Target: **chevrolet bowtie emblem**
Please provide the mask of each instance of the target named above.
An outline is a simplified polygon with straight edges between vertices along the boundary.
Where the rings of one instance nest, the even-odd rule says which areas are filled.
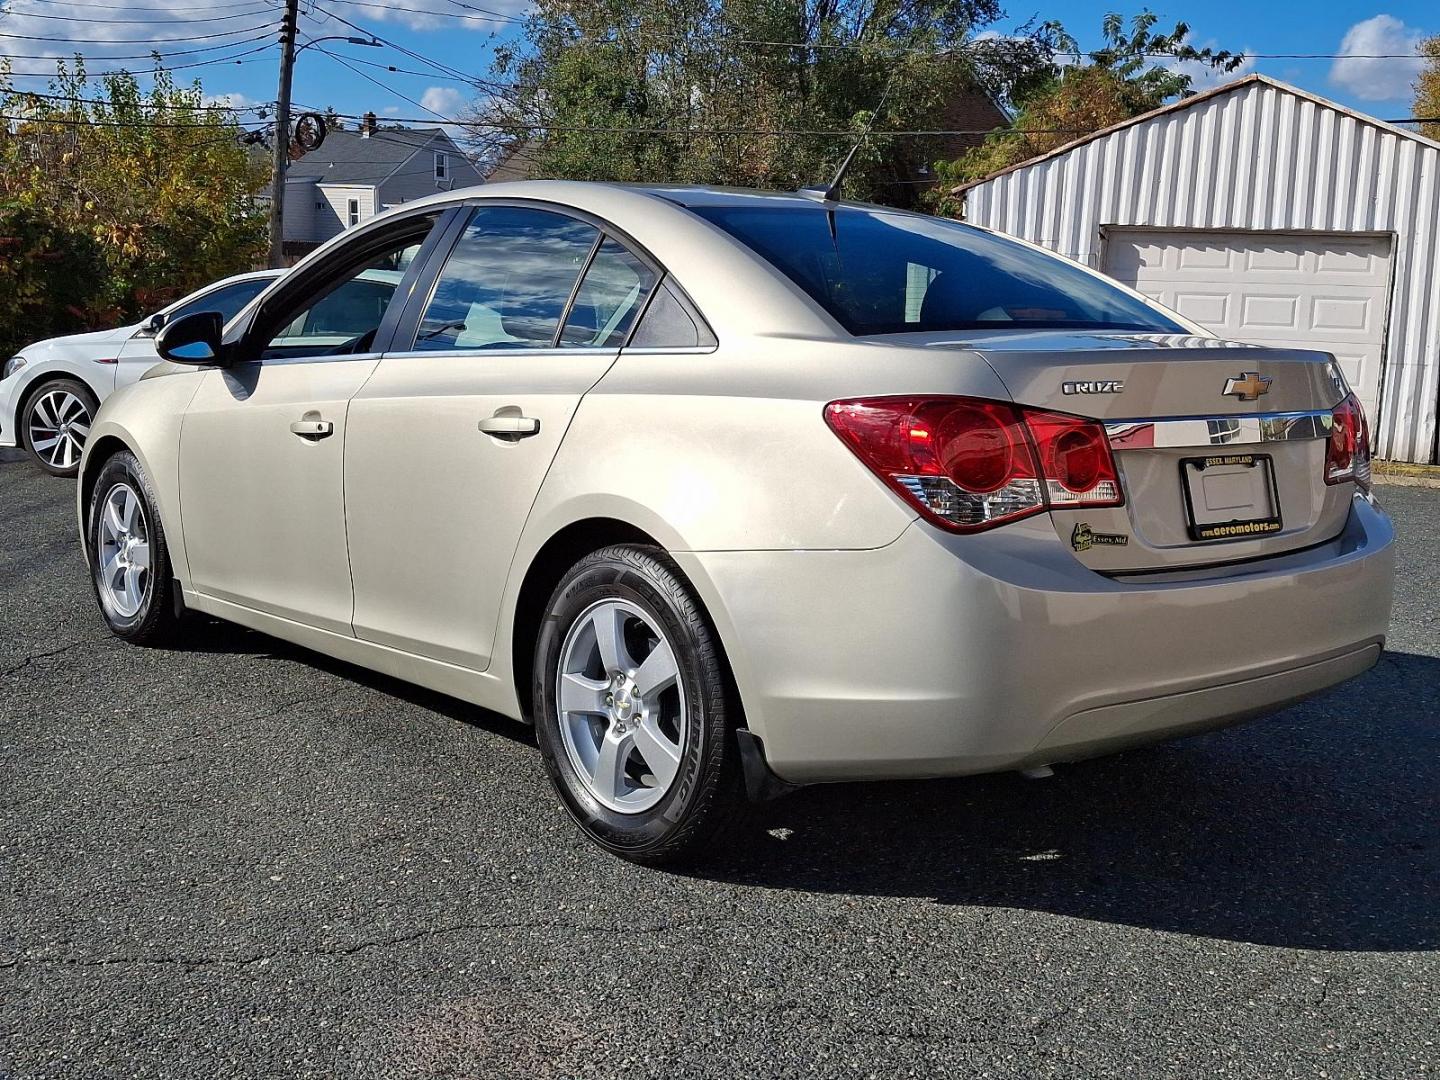
[[[1223,392],[1223,396],[1235,396],[1242,401],[1255,401],[1262,395],[1268,393],[1272,378],[1263,376],[1255,372],[1244,372],[1241,377],[1227,379]]]

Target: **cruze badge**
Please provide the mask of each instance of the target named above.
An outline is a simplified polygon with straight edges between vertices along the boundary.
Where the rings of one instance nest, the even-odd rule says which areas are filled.
[[[1121,534],[1094,532],[1088,524],[1083,522],[1075,524],[1071,537],[1071,543],[1074,550],[1078,552],[1086,551],[1095,546],[1128,546],[1128,536]]]
[[[1067,381],[1062,383],[1062,391],[1064,395],[1087,394],[1114,394],[1123,393],[1125,384],[1123,380],[1084,380],[1080,381]]]
[[[1254,372],[1244,372],[1240,378],[1228,378],[1221,396],[1235,396],[1242,401],[1254,401],[1268,392],[1273,379]]]

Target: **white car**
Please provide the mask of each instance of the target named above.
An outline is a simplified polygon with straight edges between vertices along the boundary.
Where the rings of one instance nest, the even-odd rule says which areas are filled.
[[[74,476],[98,406],[111,392],[134,382],[160,359],[154,348],[155,335],[166,322],[200,311],[218,311],[228,321],[285,271],[267,270],[228,277],[185,297],[140,322],[114,329],[52,338],[31,344],[5,363],[0,378],[0,447],[23,447],[45,471],[62,476]]]

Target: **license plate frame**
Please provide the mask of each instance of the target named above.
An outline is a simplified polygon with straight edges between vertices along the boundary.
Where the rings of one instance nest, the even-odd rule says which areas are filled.
[[[1183,458],[1179,464],[1181,487],[1185,506],[1187,533],[1192,541],[1204,543],[1231,541],[1273,535],[1283,530],[1283,520],[1272,456],[1268,454],[1222,453]],[[1197,514],[1197,485],[1203,486],[1205,470],[1217,467],[1233,471],[1236,467],[1262,470],[1259,484],[1251,481],[1252,490],[1262,491],[1268,501],[1262,513],[1226,518],[1209,508]]]

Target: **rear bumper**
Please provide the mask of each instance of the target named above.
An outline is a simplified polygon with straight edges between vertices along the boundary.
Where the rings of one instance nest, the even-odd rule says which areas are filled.
[[[1393,532],[1388,518],[1370,499],[1356,496],[1343,535],[1320,547],[1230,568],[1153,581],[1115,580],[1081,567],[1044,517],[976,536],[950,537],[917,522],[886,548],[864,551],[680,553],[676,557],[705,597],[727,649],[751,729],[763,739],[768,762],[778,776],[794,782],[965,774],[1071,759],[1223,725],[1283,707],[1362,672],[1377,661],[1387,632],[1393,578]]]

